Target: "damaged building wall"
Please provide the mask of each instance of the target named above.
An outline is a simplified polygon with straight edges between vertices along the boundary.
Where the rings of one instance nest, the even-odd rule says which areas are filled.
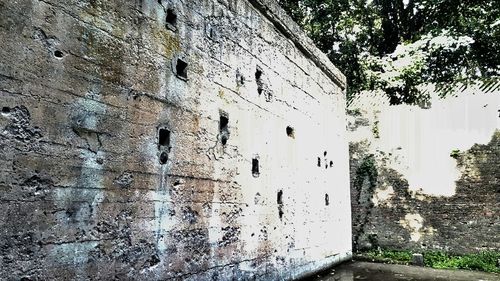
[[[353,246],[358,250],[378,248],[420,251],[441,250],[460,254],[488,250],[498,251],[500,247],[499,227],[500,157],[500,118],[499,113],[500,97],[499,90],[485,91],[483,85],[477,84],[461,92],[442,98],[431,87],[428,93],[433,93],[430,109],[407,105],[391,105],[383,94],[366,95],[349,105],[348,132],[350,143],[350,162],[353,229]]]
[[[154,0],[122,1],[0,0],[0,154],[0,279],[5,280],[129,280],[177,280],[295,279],[351,256],[351,246],[348,147],[345,134],[345,77],[310,42],[273,0],[227,0],[182,1]]]

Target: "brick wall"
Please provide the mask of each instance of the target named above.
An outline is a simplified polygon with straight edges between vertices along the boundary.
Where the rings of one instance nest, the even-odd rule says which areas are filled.
[[[497,107],[500,96],[496,93],[485,93],[471,87],[467,92],[459,93],[454,97],[434,99],[432,108],[424,109],[407,105],[391,106],[380,102],[367,106],[371,101],[368,97],[363,101],[355,101],[351,106],[349,121],[351,192],[353,227],[353,247],[359,251],[381,247],[386,249],[409,250],[417,252],[437,250],[461,254],[488,250],[499,251],[500,247],[499,227],[500,147],[500,131]]]

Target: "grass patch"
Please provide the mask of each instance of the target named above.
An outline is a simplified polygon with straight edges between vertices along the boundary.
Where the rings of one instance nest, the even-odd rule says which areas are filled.
[[[500,252],[493,252],[489,251],[471,254],[461,255],[456,255],[438,251],[430,251],[428,252],[423,252],[424,262],[425,266],[440,269],[456,269],[475,270],[496,273],[500,273],[500,268],[498,263],[500,262]],[[369,261],[397,264],[411,264],[413,252],[409,251],[379,250],[370,250],[370,251],[359,253],[355,256],[355,259]]]
[[[397,264],[409,264],[412,259],[412,253],[409,251],[403,251],[381,250],[371,250],[367,252],[359,253],[356,258],[364,260],[379,262]]]
[[[498,263],[500,259],[500,252],[481,252],[476,254],[458,255],[452,255],[442,252],[428,252],[424,254],[424,261],[425,265],[431,267],[441,269],[456,269],[477,270],[489,272],[500,273],[500,268],[498,267]]]

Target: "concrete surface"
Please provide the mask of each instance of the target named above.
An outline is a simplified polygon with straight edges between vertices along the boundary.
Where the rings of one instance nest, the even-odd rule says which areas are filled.
[[[456,270],[440,270],[429,268],[410,266],[363,262],[348,262],[307,280],[312,281],[401,281],[496,281],[500,280],[500,275],[496,274],[470,271]]]
[[[0,0],[0,215],[0,280],[266,280],[293,279],[349,258],[351,253],[350,201],[345,106],[345,78],[272,0],[147,0],[125,1],[89,0]]]

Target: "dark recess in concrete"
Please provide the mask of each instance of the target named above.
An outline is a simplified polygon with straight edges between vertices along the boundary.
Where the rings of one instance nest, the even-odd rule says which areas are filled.
[[[176,68],[176,75],[180,78],[186,80],[187,80],[188,76],[187,75],[187,71],[188,63],[181,59],[177,59]]]
[[[220,115],[219,126],[219,131],[222,145],[226,145],[229,138],[229,129],[228,127],[229,119],[226,114],[222,114]]]
[[[294,128],[290,127],[292,126],[287,126],[286,130],[287,136],[292,137],[290,138],[295,138],[295,133]]]
[[[176,30],[177,20],[177,15],[174,10],[169,8],[166,12],[166,22],[167,28],[168,28],[174,31]]]
[[[161,128],[159,131],[159,145],[161,146],[168,147],[166,148],[170,147],[170,131],[164,128]]]
[[[159,158],[160,164],[162,164],[163,165],[167,163],[168,159],[168,153],[164,152],[163,151],[160,155],[160,160]]]
[[[54,57],[59,58],[57,59],[62,59],[64,57],[64,53],[61,51],[60,50],[56,50],[55,52],[54,50]]]
[[[253,158],[255,159],[252,159],[252,173],[254,177],[259,177],[260,174],[259,169],[259,160],[257,158]]]
[[[279,190],[277,194],[278,213],[280,220],[282,220],[284,214],[283,205],[283,191],[281,190]]]
[[[259,95],[262,94],[263,90],[262,74],[263,74],[261,69],[257,68],[255,74],[256,81],[257,85],[257,90]]]

